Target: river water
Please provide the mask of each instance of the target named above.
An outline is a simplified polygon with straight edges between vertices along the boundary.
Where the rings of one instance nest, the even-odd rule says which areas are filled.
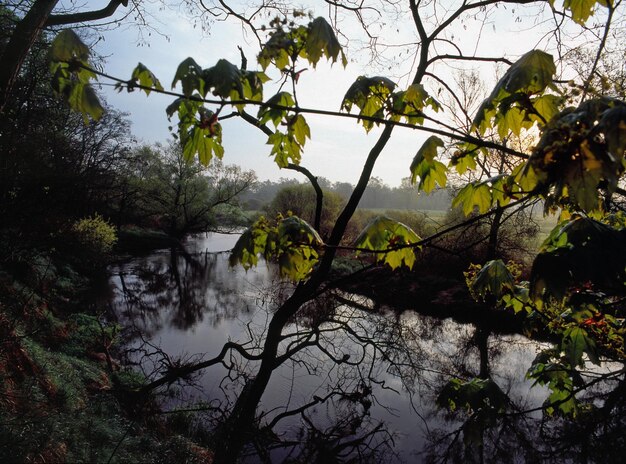
[[[478,375],[482,361],[488,360],[490,377],[520,410],[538,407],[546,397],[545,389],[531,387],[524,377],[540,346],[520,336],[490,334],[482,351],[477,345],[477,333],[473,326],[422,316],[415,311],[397,312],[362,297],[336,292],[313,303],[284,331],[292,336],[285,339],[280,349],[288,350],[311,333],[321,314],[326,316],[316,333],[318,342],[291,355],[276,369],[259,409],[265,424],[284,414],[274,429],[277,439],[284,441],[269,452],[271,461],[280,462],[299,453],[302,461],[316,453],[306,449],[330,443],[361,461],[369,460],[361,452],[375,452],[373,460],[417,462],[459,452],[460,430],[467,415],[450,415],[435,404],[437,396],[447,382],[455,378],[466,379]],[[228,250],[234,245],[238,235],[210,234],[190,237],[185,244],[187,255],[163,249],[110,267],[110,305],[117,319],[127,330],[128,361],[133,362],[149,376],[155,379],[165,365],[211,359],[218,354],[226,342],[237,342],[253,353],[257,353],[273,311],[293,289],[289,283],[281,282],[273,269],[260,260],[258,267],[248,270],[228,267]],[[184,408],[200,402],[213,412],[230,408],[248,377],[254,374],[258,364],[234,354],[221,363],[206,369],[182,386],[171,385],[164,408]],[[363,448],[344,446],[356,437],[366,437]],[[285,413],[317,401],[301,415]],[[261,459],[250,449],[247,461],[254,462]],[[511,443],[511,452],[525,445]]]

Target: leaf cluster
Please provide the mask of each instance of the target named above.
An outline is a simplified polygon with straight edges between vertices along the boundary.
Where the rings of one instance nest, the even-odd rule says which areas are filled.
[[[246,270],[257,265],[259,256],[263,256],[267,262],[274,262],[278,264],[281,276],[296,282],[302,281],[308,277],[319,258],[319,252],[323,245],[321,237],[307,222],[295,216],[289,216],[285,218],[279,216],[277,224],[273,225],[263,216],[244,232],[236,243],[229,257],[229,262],[232,267],[240,263]]]

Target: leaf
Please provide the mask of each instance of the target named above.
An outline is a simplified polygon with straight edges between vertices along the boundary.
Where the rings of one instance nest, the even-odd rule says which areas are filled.
[[[457,149],[450,158],[449,167],[454,166],[458,174],[460,175],[464,174],[467,170],[474,170],[476,167],[476,162],[475,158],[478,152],[484,151],[484,149],[474,144],[464,142],[464,143],[457,143]]]
[[[305,118],[301,114],[297,114],[291,119],[288,124],[289,129],[289,133],[297,142],[300,146],[304,146],[307,138],[311,137],[310,129]]]
[[[104,112],[104,108],[102,107],[98,97],[94,90],[89,84],[75,83],[72,88],[68,100],[71,108],[83,114],[85,124],[88,124],[88,116],[95,120],[99,120],[102,116]]]
[[[472,282],[469,283],[470,290],[475,297],[480,297],[484,300],[487,295],[489,294],[500,300],[504,294],[514,290],[514,277],[502,260],[497,259],[487,262],[476,275]],[[507,292],[503,291],[507,288]]]
[[[590,218],[577,216],[564,224],[559,224],[544,243],[532,266],[530,282],[530,290],[532,299],[553,297],[561,301],[573,287],[592,284],[597,291],[622,292],[626,278],[626,231],[616,229]]]
[[[441,187],[445,187],[447,180],[447,169],[444,164],[434,159],[437,155],[437,149],[444,146],[443,141],[438,137],[434,136],[430,136],[420,148],[414,158],[410,167],[411,173],[411,184],[415,184],[418,177],[420,181],[418,188],[427,192],[434,190],[437,184]]]
[[[526,112],[516,107],[512,107],[505,113],[503,118],[499,118],[498,123],[498,133],[501,139],[505,139],[510,131],[516,136],[520,135],[521,130],[524,126],[524,121],[526,117]]]
[[[261,216],[251,227],[243,232],[231,251],[229,258],[229,264],[232,268],[239,263],[247,270],[251,267],[257,265],[259,254],[265,254],[269,235],[269,226],[265,217]]]
[[[553,77],[556,71],[556,67],[552,55],[540,50],[532,50],[525,54],[509,68],[499,83],[497,87],[501,85],[509,94],[520,92],[528,94],[537,94],[541,92],[553,82]]]
[[[523,102],[527,100],[529,95],[540,94],[549,86],[553,86],[553,79],[556,69],[552,55],[539,50],[532,50],[525,54],[509,68],[505,74],[499,81],[490,95],[482,104],[475,117],[472,126],[482,135],[490,127],[494,118],[500,122],[504,117],[505,122],[497,124],[500,137],[504,138],[508,130],[517,130],[523,126],[520,122],[531,118]],[[510,111],[515,107],[516,111],[506,118]],[[499,109],[499,104],[505,103],[503,107]],[[518,115],[517,111],[521,111],[523,116]]]
[[[83,62],[89,61],[90,53],[89,47],[85,45],[76,33],[69,29],[65,29],[57,34],[50,46],[49,54],[52,61],[63,61],[68,62],[76,59]]]
[[[410,245],[419,242],[420,238],[411,228],[404,224],[384,216],[379,216],[370,222],[357,238],[355,244],[356,247],[381,252],[376,254],[377,261],[382,262],[389,265],[393,270],[405,264],[410,270],[415,262],[415,254],[414,247],[405,247],[389,251],[385,251],[391,248],[404,245]]]
[[[257,58],[258,62],[265,71],[272,61],[280,71],[289,66],[290,58],[294,51],[294,47],[298,45],[299,39],[305,35],[306,29],[301,26],[290,31],[284,31],[281,27],[272,32],[271,36],[262,49]]]
[[[564,8],[569,9],[571,13],[573,20],[579,24],[584,25],[590,16],[593,15],[593,10],[595,6],[598,2],[597,0],[564,0]]]
[[[439,137],[435,136],[430,136],[423,144],[419,150],[414,158],[412,166],[418,161],[417,165],[422,160],[433,161],[437,154],[437,148],[444,148],[444,142]]]
[[[244,98],[244,91],[242,82],[243,76],[238,67],[224,59],[219,59],[215,66],[202,71],[202,76],[205,85],[204,89],[206,93],[213,88],[213,95],[225,98],[230,97],[233,90],[237,93],[234,99],[240,99]]]
[[[152,72],[146,67],[142,63],[138,63],[137,67],[133,71],[131,78],[132,81],[141,86],[145,88],[141,89],[148,95],[150,94],[152,88],[159,90],[164,90],[160,82]]]
[[[262,72],[244,71],[242,73],[243,98],[249,99],[255,101],[263,101],[263,84],[269,80],[269,77]]]
[[[597,353],[596,343],[590,338],[585,330],[579,327],[571,327],[564,332],[562,346],[568,357],[571,366],[577,366],[584,367],[583,356],[582,358],[583,353],[586,353],[592,363],[599,366],[600,362]]]
[[[204,90],[204,84],[202,78],[203,71],[193,58],[189,57],[180,63],[175,74],[172,84],[173,89],[179,81],[181,83],[184,95],[188,97],[196,90],[202,95],[207,94]]]
[[[186,160],[191,161],[197,153],[201,165],[208,166],[213,156],[214,155],[221,159],[224,153],[224,150],[221,144],[221,136],[215,136],[211,133],[210,128],[205,128],[198,126],[194,126],[182,142],[184,143],[183,154]]]
[[[317,248],[323,246],[323,241],[315,229],[305,221],[295,216],[290,216],[281,221],[278,228],[278,260],[281,276],[286,277],[295,282],[305,279],[309,274],[318,260],[318,256]]]
[[[390,79],[383,77],[371,77],[359,76],[346,93],[341,105],[341,109],[350,112],[354,104],[360,109],[359,115],[365,117],[384,118],[384,113],[383,109],[396,85]],[[361,123],[368,132],[376,124],[370,120],[361,120]]]
[[[308,27],[308,32],[306,40],[306,52],[308,61],[315,67],[319,60],[323,56],[335,63],[341,54],[343,67],[347,66],[347,60],[332,28],[323,17],[318,17],[311,22]]]
[[[260,108],[258,112],[258,118],[261,125],[271,120],[276,128],[278,127],[282,120],[287,114],[288,110],[283,108],[273,108],[272,105],[283,107],[291,107],[295,106],[295,102],[290,93],[282,91],[278,93],[270,98],[265,105]]]
[[[549,123],[553,117],[558,114],[563,103],[563,98],[556,95],[547,94],[531,99],[531,103],[535,109],[545,121],[545,123]],[[536,115],[530,114],[530,118],[543,122],[538,120]]]
[[[461,189],[452,202],[452,207],[461,206],[465,215],[467,216],[471,214],[477,206],[479,214],[487,212],[490,208],[492,204],[492,197],[489,186],[485,183],[469,183]]]
[[[404,91],[396,92],[392,94],[393,107],[392,120],[398,121],[403,118],[410,124],[423,124],[424,118],[423,110],[428,106],[436,112],[440,111],[441,105],[435,99],[431,97],[421,84],[412,84]]]

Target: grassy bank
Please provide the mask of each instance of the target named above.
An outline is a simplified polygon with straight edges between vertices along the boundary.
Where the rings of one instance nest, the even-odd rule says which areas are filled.
[[[91,463],[140,462],[206,462],[208,452],[178,432],[174,433],[149,397],[141,399],[146,408],[128,408],[128,397],[143,381],[142,377],[119,366],[115,359],[119,328],[88,307],[87,299],[93,275],[88,278],[72,264],[76,259],[51,250],[11,250],[10,254],[4,248],[0,262],[0,462],[87,462]]]

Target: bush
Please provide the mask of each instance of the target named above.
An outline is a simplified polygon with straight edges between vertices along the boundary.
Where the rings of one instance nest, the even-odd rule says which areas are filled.
[[[295,215],[314,226],[314,220],[317,195],[312,186],[307,184],[297,184],[284,187],[279,190],[273,200],[266,208],[267,216],[272,217],[279,213],[286,215],[290,211]],[[322,212],[320,220],[320,230],[318,231],[322,237],[326,237],[330,232],[339,214],[344,201],[340,195],[331,191],[323,190]]]
[[[94,258],[99,258],[105,256],[110,253],[113,247],[117,241],[117,237],[115,228],[99,215],[96,214],[94,217],[84,218],[77,221],[72,227],[72,231],[76,239],[87,254]]]

